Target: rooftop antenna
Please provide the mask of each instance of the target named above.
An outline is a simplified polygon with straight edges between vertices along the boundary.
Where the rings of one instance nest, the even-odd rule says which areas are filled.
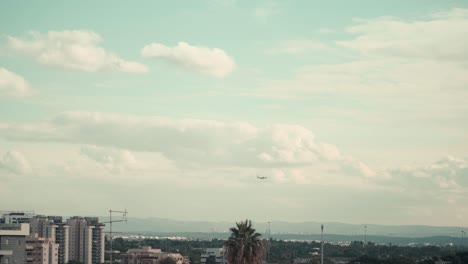
[[[127,215],[128,213],[126,209],[123,211],[121,211],[109,210],[109,221],[103,223],[109,223],[109,230],[110,248],[109,252],[110,258],[110,262],[108,263],[112,264],[113,262],[113,253],[112,243],[113,238],[112,223],[117,222],[123,222],[127,223]],[[121,215],[122,219],[112,220],[112,214],[114,213],[123,214]]]

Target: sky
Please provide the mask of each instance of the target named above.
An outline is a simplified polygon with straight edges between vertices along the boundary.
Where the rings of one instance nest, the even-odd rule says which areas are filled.
[[[257,221],[331,221],[361,224],[407,224],[468,226],[468,202],[468,1],[413,0],[378,1],[372,0],[342,1],[243,1],[239,0],[159,1],[8,1],[0,1],[0,208],[4,210],[34,210],[38,213],[62,215],[106,215],[109,210],[128,209],[130,217],[156,217],[183,220],[236,221],[247,218]],[[259,181],[255,175],[268,177]]]

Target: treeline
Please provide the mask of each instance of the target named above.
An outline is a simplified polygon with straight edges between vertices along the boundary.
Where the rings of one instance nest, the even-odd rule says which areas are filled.
[[[454,264],[468,264],[468,251],[464,251],[462,252],[458,252],[440,256],[435,256],[428,258],[416,260],[412,258],[404,256],[394,257],[380,258],[372,257],[365,255],[358,258],[353,259],[348,263],[372,264],[436,264],[441,261],[445,261]]]
[[[334,258],[350,259],[350,263],[360,262],[361,263],[383,264],[390,263],[418,263],[431,264],[438,260],[452,261],[453,264],[467,263],[468,252],[462,252],[459,248],[452,246],[438,247],[440,246],[424,246],[416,247],[410,246],[380,245],[369,242],[365,247],[363,241],[354,241],[348,246],[343,246],[324,243],[324,250],[327,261]],[[158,239],[130,240],[125,240],[121,238],[117,238],[113,240],[113,250],[124,252],[131,248],[137,248],[145,246],[150,246],[153,248],[159,248],[166,252],[177,252],[190,258],[192,264],[196,264],[200,263],[200,255],[204,252],[204,248],[218,248],[224,246],[224,240],[212,239],[214,240],[178,240]],[[270,263],[287,264],[293,263],[295,259],[311,259],[314,248],[320,248],[320,243],[316,242],[295,242],[280,240],[271,240],[268,259]]]

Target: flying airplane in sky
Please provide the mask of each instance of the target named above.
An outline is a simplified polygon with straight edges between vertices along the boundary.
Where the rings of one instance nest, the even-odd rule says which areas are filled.
[[[256,177],[259,179],[263,179],[261,180],[266,179],[268,178],[264,176],[260,176],[256,175]]]

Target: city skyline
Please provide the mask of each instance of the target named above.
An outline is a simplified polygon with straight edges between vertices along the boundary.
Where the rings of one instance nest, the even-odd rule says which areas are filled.
[[[2,210],[33,210],[48,215],[106,215],[109,209],[128,209],[130,217],[154,217],[183,220],[237,221],[243,219],[298,222],[313,221],[404,225],[467,226],[468,176],[468,1],[349,1],[252,1],[218,0],[123,3],[106,2],[29,2],[5,1],[0,3],[0,198]]]

